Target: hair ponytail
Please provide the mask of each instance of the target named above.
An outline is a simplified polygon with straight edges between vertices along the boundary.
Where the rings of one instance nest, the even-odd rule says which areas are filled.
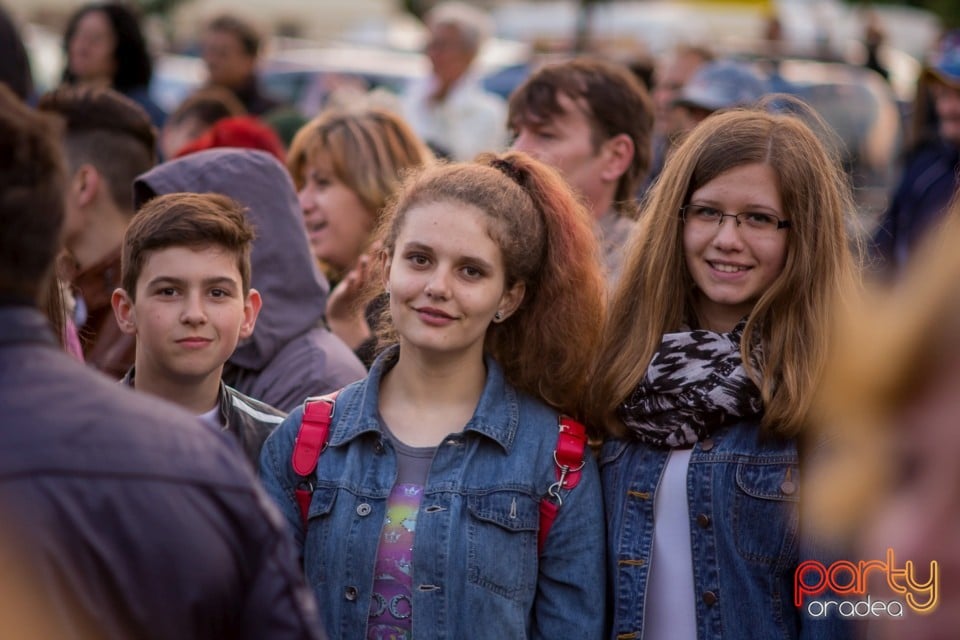
[[[497,155],[481,154],[474,163],[433,164],[410,176],[388,205],[378,235],[388,260],[392,256],[408,210],[434,202],[464,203],[480,209],[489,217],[488,233],[501,250],[508,288],[521,281],[525,287],[524,299],[511,317],[488,327],[485,348],[503,367],[507,380],[517,388],[539,398],[560,411],[581,418],[589,366],[602,332],[606,286],[591,218],[557,171],[519,151]],[[397,341],[386,310],[378,331],[382,345]]]
[[[599,248],[588,212],[556,171],[522,152],[509,152],[498,156],[479,156],[478,161],[493,166],[519,185],[530,199],[542,223],[539,237],[518,238],[519,250],[529,252],[539,245],[539,257],[532,273],[522,275],[526,283],[525,299],[513,318],[492,328],[488,338],[489,350],[503,367],[514,385],[536,395],[563,412],[581,416],[589,364],[599,343],[604,316],[605,284],[599,256]],[[506,247],[504,252],[509,271],[513,258]]]

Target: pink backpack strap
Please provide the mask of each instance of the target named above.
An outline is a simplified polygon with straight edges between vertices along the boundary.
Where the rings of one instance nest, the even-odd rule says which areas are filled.
[[[542,552],[550,529],[554,522],[562,505],[561,489],[566,490],[572,489],[579,483],[582,469],[585,463],[584,458],[587,442],[586,428],[580,423],[566,416],[560,416],[558,441],[554,453],[556,480],[548,489],[547,495],[540,501],[540,523],[538,537],[538,550]]]
[[[324,396],[308,398],[305,402],[302,420],[295,441],[291,459],[293,470],[300,478],[294,493],[305,529],[306,527],[309,507],[314,489],[313,477],[322,451],[327,447],[329,432],[338,391]]]

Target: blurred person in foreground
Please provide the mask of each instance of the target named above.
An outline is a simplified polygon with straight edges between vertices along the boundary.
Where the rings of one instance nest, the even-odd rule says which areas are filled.
[[[874,238],[877,256],[889,272],[896,273],[903,269],[917,243],[931,226],[941,217],[960,186],[960,29],[947,32],[941,37],[918,81],[917,97],[914,106],[914,134],[913,146],[906,160],[902,176],[895,190],[889,207]],[[935,118],[935,132],[931,130],[929,119],[929,103],[931,99]]]
[[[956,287],[960,277],[960,199],[955,199],[934,233],[927,236],[897,283],[870,291],[842,321],[817,404],[817,425],[832,441],[831,456],[822,463],[806,488],[817,528],[848,543],[857,552],[850,562],[882,561],[901,571],[910,562],[917,587],[911,590],[918,610],[886,583],[886,571],[876,570],[867,586],[873,600],[901,601],[903,616],[868,617],[864,636],[878,640],[943,640],[956,638],[960,622],[960,492],[960,422],[960,288]]]
[[[615,282],[620,273],[626,241],[636,217],[634,194],[650,165],[653,109],[648,93],[627,66],[597,58],[579,58],[540,68],[511,94],[509,102],[509,127],[516,136],[511,148],[529,153],[558,170],[586,205],[594,220],[594,232],[600,243],[608,282]]]
[[[66,27],[63,46],[66,57],[66,66],[63,72],[63,84],[74,86],[110,87],[125,95],[145,109],[155,127],[162,127],[166,114],[149,96],[149,86],[152,75],[152,61],[138,18],[129,5],[117,1],[85,4],[73,14]]]
[[[492,19],[480,9],[463,2],[442,2],[429,11],[425,19],[429,32],[426,53],[432,66],[432,76],[413,85],[403,97],[402,106],[404,116],[419,136],[429,145],[454,160],[470,160],[482,151],[501,151],[506,145],[506,105],[502,98],[484,89],[480,78],[474,69],[474,63],[482,46],[492,31]]]
[[[6,87],[0,86],[0,415],[0,520],[3,524],[0,555],[0,637],[92,640],[250,638],[321,639],[315,606],[297,568],[293,545],[235,444],[173,405],[132,393],[86,369],[59,349],[46,319],[38,308],[58,250],[67,177],[53,118],[26,108]]]

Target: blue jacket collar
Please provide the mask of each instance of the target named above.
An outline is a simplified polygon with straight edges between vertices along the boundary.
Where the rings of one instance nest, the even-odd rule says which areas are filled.
[[[399,346],[395,345],[381,353],[372,365],[367,378],[353,385],[339,398],[335,407],[334,423],[329,441],[331,445],[337,446],[368,432],[380,433],[381,429],[379,417],[379,392],[381,379],[396,363],[399,353]],[[475,432],[496,441],[506,452],[510,451],[515,440],[519,421],[519,402],[517,390],[506,381],[501,367],[489,354],[485,359],[487,378],[476,410],[464,428],[464,432]]]

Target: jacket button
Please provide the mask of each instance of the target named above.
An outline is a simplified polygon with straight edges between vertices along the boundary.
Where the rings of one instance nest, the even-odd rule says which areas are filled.
[[[357,506],[356,511],[357,514],[362,517],[370,514],[372,510],[371,506],[367,503],[362,503]]]
[[[702,513],[697,516],[696,520],[698,525],[702,528],[706,528],[710,525],[711,519],[707,514]]]
[[[353,586],[348,586],[344,591],[344,595],[345,599],[351,602],[356,600],[358,596],[358,589]]]
[[[382,453],[384,450],[384,446],[381,440],[378,439],[375,444],[374,447],[376,453]]]
[[[718,596],[712,591],[707,591],[703,593],[702,598],[704,603],[709,606],[712,606],[718,602]]]
[[[712,438],[705,438],[700,444],[700,449],[706,452],[710,451],[714,447],[714,443]]]
[[[781,492],[785,495],[792,495],[796,490],[796,485],[790,480],[785,480],[780,486]]]

